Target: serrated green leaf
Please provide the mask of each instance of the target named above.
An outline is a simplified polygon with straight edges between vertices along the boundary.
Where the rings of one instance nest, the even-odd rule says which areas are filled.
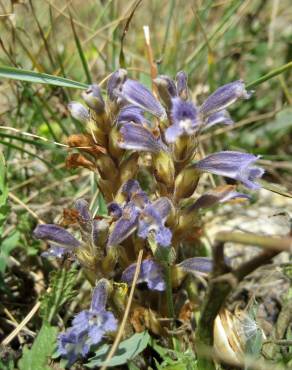
[[[150,339],[150,336],[147,331],[143,331],[145,332],[135,334],[131,337],[121,342],[115,354],[112,358],[107,364],[108,367],[117,366],[125,364],[130,360],[133,359],[146,348]],[[104,362],[111,347],[109,344],[104,345],[95,352],[95,356],[85,365],[90,368],[95,368],[99,366],[102,366]]]
[[[74,289],[75,282],[76,282],[77,271],[74,267],[69,270],[63,269],[56,271],[52,271],[50,279],[50,284],[51,290],[45,294],[42,300],[40,311],[40,314],[44,320],[51,323],[56,314],[66,302],[72,298],[75,294]]]
[[[52,85],[72,88],[83,89],[87,89],[88,85],[75,81],[65,78],[37,72],[21,69],[10,67],[4,66],[0,66],[0,78],[5,78],[12,79],[29,82],[34,83],[48,84]]]
[[[43,325],[30,350],[26,345],[23,350],[23,355],[18,364],[18,370],[50,370],[50,367],[48,365],[48,360],[54,349],[57,335],[58,329],[47,324],[43,324]]]

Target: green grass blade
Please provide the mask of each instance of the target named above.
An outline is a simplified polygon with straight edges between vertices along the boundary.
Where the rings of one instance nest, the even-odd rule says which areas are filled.
[[[48,84],[58,86],[71,88],[82,89],[87,89],[89,85],[61,77],[50,75],[48,74],[35,72],[27,70],[4,66],[0,66],[0,78],[5,78],[12,79],[29,82],[34,83]]]
[[[292,61],[286,64],[276,68],[271,71],[263,76],[252,82],[248,84],[247,84],[246,88],[250,89],[251,88],[255,87],[264,82],[292,68]]]
[[[86,58],[84,53],[82,47],[81,43],[75,28],[73,20],[71,14],[70,15],[71,26],[73,33],[75,42],[78,52],[83,68],[85,73],[88,84],[92,84],[92,81],[91,76]]]

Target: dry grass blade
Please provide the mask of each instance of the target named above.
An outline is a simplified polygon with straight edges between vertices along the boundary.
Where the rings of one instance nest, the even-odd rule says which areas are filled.
[[[41,303],[42,302],[38,301],[31,310],[28,314],[16,328],[3,340],[1,344],[4,346],[7,346],[18,334],[27,324],[32,318],[36,313],[40,307]]]
[[[103,367],[102,365],[101,370],[106,370],[107,368],[107,364],[111,359],[114,355],[116,351],[122,337],[126,323],[129,313],[133,298],[134,292],[138,278],[140,270],[142,259],[143,254],[143,250],[140,250],[137,261],[137,263],[131,289],[130,292],[128,301],[122,321],[118,332],[114,342],[108,355],[105,361]]]

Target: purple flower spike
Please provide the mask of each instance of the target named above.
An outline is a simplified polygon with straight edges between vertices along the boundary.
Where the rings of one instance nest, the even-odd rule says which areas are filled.
[[[214,93],[210,95],[200,108],[200,112],[204,118],[214,113],[220,111],[226,108],[232,104],[239,99],[249,99],[253,93],[246,91],[244,82],[242,80],[238,80],[227,84],[217,89]]]
[[[122,148],[130,150],[142,151],[146,151],[156,153],[162,150],[165,150],[165,147],[161,140],[156,138],[150,130],[146,128],[141,125],[130,123],[125,123],[120,130],[121,138],[119,145]]]
[[[177,266],[183,269],[184,271],[192,273],[199,273],[206,274],[211,272],[213,268],[213,263],[211,259],[206,257],[193,257],[195,258],[190,258],[186,259],[179,264]]]
[[[166,286],[165,287],[165,282],[163,276],[163,270],[161,266],[151,259],[147,259],[142,261],[142,262],[138,279],[138,283],[146,282],[149,289],[151,290],[164,291]],[[136,262],[127,268],[123,273],[121,279],[131,286],[133,279],[136,267]]]
[[[156,241],[160,246],[164,247],[168,247],[171,242],[172,234],[170,230],[164,225],[166,219],[171,209],[171,206],[168,198],[160,198],[155,202],[146,206],[142,212],[139,218],[138,232],[138,236],[146,240],[150,232],[154,232]]]
[[[107,243],[107,247],[109,247],[120,244],[123,241],[134,232],[138,224],[139,210],[137,210],[136,206],[129,202],[124,208],[122,216],[118,219],[114,225],[113,229],[109,236],[108,242]]]
[[[252,165],[259,157],[252,154],[232,151],[222,151],[209,155],[196,163],[194,166],[200,170],[227,177],[237,180],[243,183],[247,188],[254,189],[259,189],[260,185],[254,182],[258,178],[262,176],[264,172],[264,169],[257,167],[253,167]]]
[[[58,350],[60,354],[68,359],[68,365],[70,366],[80,357],[86,357],[90,350],[91,346],[96,346],[102,339],[106,333],[114,331],[117,329],[117,321],[114,316],[110,311],[106,311],[105,309],[107,298],[107,292],[109,284],[106,279],[101,279],[94,290],[92,300],[91,306],[89,310],[84,310],[77,314],[72,323],[72,327],[65,332],[60,334],[58,338]]]
[[[139,107],[146,111],[163,120],[166,118],[166,113],[163,107],[150,91],[144,86],[140,82],[133,80],[129,79],[125,81],[122,87],[120,95],[121,98],[129,102],[129,103]]]
[[[121,124],[129,122],[133,122],[138,124],[142,124],[146,122],[148,122],[147,121],[144,116],[143,111],[141,108],[134,105],[127,105],[121,109],[117,118],[117,124]]]
[[[172,143],[176,141],[178,137],[184,134],[191,135],[195,132],[198,126],[197,111],[194,105],[191,101],[186,101],[179,98],[173,98],[172,101],[172,106],[171,115],[173,123],[165,132],[166,142]]]
[[[224,110],[217,112],[210,115],[204,123],[204,130],[208,129],[218,124],[230,125],[234,123],[234,122],[231,118],[227,110]]]
[[[71,234],[66,230],[60,226],[52,224],[46,224],[42,225],[38,225],[34,231],[33,233],[36,238],[39,239],[56,244],[59,246],[67,248],[75,248],[80,246],[80,242]]]

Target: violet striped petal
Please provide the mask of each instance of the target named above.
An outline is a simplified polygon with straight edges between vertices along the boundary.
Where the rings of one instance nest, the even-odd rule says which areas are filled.
[[[194,167],[200,170],[227,177],[237,180],[241,182],[247,187],[251,189],[259,189],[260,185],[255,182],[256,179],[261,177],[264,173],[264,169],[257,167],[253,167],[252,164],[257,161],[259,157],[252,154],[232,151],[224,151],[211,154],[194,164]]]
[[[128,203],[125,207],[123,211],[123,215],[114,223],[114,226],[108,238],[107,247],[109,247],[120,244],[123,241],[133,233],[137,227],[138,223],[138,218],[140,213],[137,209],[135,205]]]
[[[163,275],[163,271],[162,267],[156,261],[149,259],[147,259],[142,261],[139,275],[138,279],[138,283],[146,282],[149,289],[151,290],[164,291],[166,286]],[[134,263],[127,268],[123,273],[121,279],[131,286],[133,279],[137,263]]]
[[[230,125],[235,123],[234,122],[231,118],[227,110],[223,110],[218,112],[217,112],[210,115],[205,121],[203,125],[203,129],[205,130],[218,124]]]
[[[226,185],[228,186],[221,186],[217,188],[215,188],[205,193],[196,200],[194,204],[190,206],[190,210],[196,210],[202,208],[208,208],[213,206],[219,203],[223,203],[231,200],[238,199],[247,200],[245,199],[250,199],[250,196],[246,194],[234,191],[234,186],[230,185]]]
[[[242,80],[238,80],[227,84],[220,87],[212,94],[207,98],[200,108],[200,113],[203,117],[207,117],[213,113],[220,111],[226,108],[232,104],[239,99],[249,99],[253,93],[246,91],[244,82]]]
[[[132,123],[125,123],[121,128],[120,132],[121,138],[118,144],[121,148],[130,150],[143,151],[147,151],[155,153],[166,149],[164,144],[162,143],[160,138],[156,138],[150,130],[140,125]]]
[[[163,107],[160,103],[148,89],[143,85],[139,82],[134,80],[128,79],[122,86],[120,97],[131,104],[135,105],[163,120],[166,118],[166,113]]]
[[[184,271],[192,273],[201,273],[206,274],[211,272],[213,268],[213,263],[212,259],[205,257],[192,257],[194,258],[190,258],[186,259],[179,264],[177,266],[184,270]]]
[[[133,122],[138,124],[142,124],[146,122],[147,122],[143,114],[143,110],[141,108],[134,105],[126,105],[121,109],[117,118],[117,124],[121,124],[129,122]]]
[[[66,230],[60,226],[52,224],[43,224],[37,226],[34,231],[33,234],[37,239],[45,240],[50,243],[56,243],[58,246],[68,248],[75,248],[80,246],[80,242],[70,233]]]
[[[107,301],[110,284],[107,279],[103,278],[98,281],[94,289],[92,294],[91,309],[92,310],[99,312],[105,309]]]

